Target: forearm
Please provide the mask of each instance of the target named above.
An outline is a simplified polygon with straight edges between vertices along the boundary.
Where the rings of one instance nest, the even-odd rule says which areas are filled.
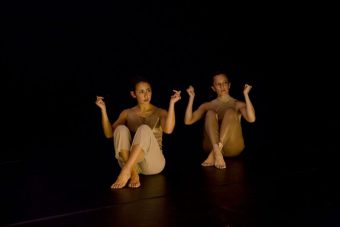
[[[244,95],[245,99],[246,107],[246,111],[249,123],[250,122],[255,122],[256,117],[255,114],[255,110],[251,101],[248,95],[246,94]]]
[[[106,110],[102,110],[101,115],[102,113],[102,126],[104,134],[106,138],[112,138],[113,136],[113,132],[112,127],[107,114]]]
[[[187,124],[191,124],[191,122],[193,114],[192,108],[193,106],[194,97],[190,97],[188,103],[186,110],[185,115],[184,123]]]
[[[174,103],[170,101],[169,107],[167,115],[165,122],[165,125],[164,132],[170,134],[173,132],[175,125],[175,105]]]

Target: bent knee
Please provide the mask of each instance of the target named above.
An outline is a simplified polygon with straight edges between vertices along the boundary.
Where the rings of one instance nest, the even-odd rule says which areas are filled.
[[[124,133],[128,133],[130,132],[127,126],[123,125],[118,125],[120,126],[117,126],[114,132],[114,136],[116,136],[118,134]]]
[[[207,110],[206,115],[211,115],[215,116],[216,114],[217,113],[213,110]]]
[[[205,118],[208,119],[216,118],[217,120],[217,113],[213,110],[208,110],[206,113]]]
[[[225,117],[230,118],[234,118],[238,116],[237,113],[237,111],[236,110],[232,108],[229,108],[225,110],[224,114],[224,118],[227,118]]]
[[[141,132],[152,131],[150,127],[148,125],[144,124],[143,124],[139,126],[137,130],[137,132],[140,131]]]

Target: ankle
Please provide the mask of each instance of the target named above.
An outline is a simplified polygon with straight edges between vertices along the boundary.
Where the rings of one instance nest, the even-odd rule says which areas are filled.
[[[126,174],[130,174],[132,172],[132,168],[129,168],[125,166],[123,166],[121,170],[122,173]]]

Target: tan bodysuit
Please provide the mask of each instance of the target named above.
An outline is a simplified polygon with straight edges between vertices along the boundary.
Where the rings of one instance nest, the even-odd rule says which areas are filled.
[[[212,100],[209,104],[209,109],[206,114],[204,135],[203,146],[205,150],[210,151],[212,148],[211,141],[208,135],[210,133],[216,143],[221,142],[223,145],[222,154],[227,157],[231,157],[239,155],[244,148],[244,143],[241,125],[241,116],[240,112],[236,109],[236,105],[237,99],[232,98],[227,102],[223,102],[217,99]]]

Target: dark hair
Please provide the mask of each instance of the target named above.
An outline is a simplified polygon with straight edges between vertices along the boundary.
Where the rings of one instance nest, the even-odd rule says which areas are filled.
[[[215,83],[214,82],[214,80],[215,76],[219,75],[223,75],[227,78],[228,82],[230,82],[229,79],[229,77],[226,72],[218,71],[214,73],[213,73],[211,77],[211,84]]]
[[[137,76],[136,76],[130,79],[130,91],[135,91],[136,87],[137,84],[141,82],[144,82],[150,84],[151,87],[151,84],[149,80],[150,79],[148,79],[145,77],[139,75]]]

